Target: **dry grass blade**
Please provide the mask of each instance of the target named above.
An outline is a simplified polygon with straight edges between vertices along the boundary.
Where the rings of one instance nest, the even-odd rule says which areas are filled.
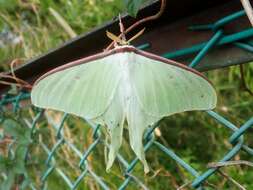
[[[176,189],[179,190],[183,190],[183,189],[191,184],[191,182],[188,182],[184,184],[178,188]]]
[[[0,80],[0,83],[6,85],[14,85],[18,87],[30,89],[32,88],[32,85],[31,85],[27,82],[23,80],[18,78],[15,76],[8,75],[3,73],[0,73],[0,79],[9,79],[14,80],[17,82],[13,82],[2,80]]]
[[[247,15],[252,26],[253,26],[253,10],[249,0],[241,0],[242,5]]]
[[[50,7],[49,10],[50,13],[54,16],[56,20],[59,24],[66,32],[71,38],[73,38],[77,36],[77,35],[67,22],[65,20],[57,11]]]
[[[127,173],[128,176],[132,178],[132,179],[138,183],[143,190],[149,190],[138,178],[133,175],[132,175],[129,173]]]
[[[248,166],[253,167],[253,163],[248,161],[243,160],[239,160],[237,161],[233,161],[219,162],[215,163],[215,162],[208,163],[207,167],[210,168],[216,168],[229,166],[240,165],[244,165]]]
[[[244,68],[242,64],[240,64],[239,67],[240,69],[241,81],[243,89],[248,92],[251,96],[253,96],[253,92],[251,90],[248,86],[246,81],[244,72]]]
[[[218,172],[224,177],[230,181],[235,185],[241,190],[246,190],[246,188],[244,187],[239,183],[231,177],[229,176],[225,173],[219,170]]]

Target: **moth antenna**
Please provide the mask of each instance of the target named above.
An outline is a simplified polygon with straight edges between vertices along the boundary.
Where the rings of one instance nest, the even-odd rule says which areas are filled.
[[[125,43],[126,41],[126,39],[124,26],[122,22],[121,16],[119,13],[119,25],[121,34],[121,38]]]
[[[135,35],[127,41],[128,44],[132,41],[137,38],[144,33],[145,29],[144,27],[141,31],[140,31]]]
[[[127,34],[128,33],[138,26],[146,22],[157,19],[158,18],[164,13],[166,6],[166,0],[160,0],[161,3],[159,13],[158,11],[155,15],[149,16],[137,21],[125,30],[124,34]],[[111,49],[113,45],[113,42],[107,46],[106,49],[107,50]],[[118,36],[120,37],[123,35],[121,34]]]

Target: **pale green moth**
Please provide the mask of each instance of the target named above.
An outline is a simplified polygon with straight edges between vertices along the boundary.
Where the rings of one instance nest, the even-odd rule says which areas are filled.
[[[217,99],[215,90],[209,81],[200,73],[186,66],[150,53],[145,52],[128,45],[122,45],[108,51],[75,61],[57,68],[47,73],[37,80],[33,87],[31,94],[32,103],[36,106],[43,108],[49,108],[62,111],[82,117],[88,120],[106,127],[110,136],[110,148],[108,157],[107,170],[111,167],[122,142],[123,123],[126,119],[129,131],[131,148],[144,165],[145,173],[149,170],[145,157],[142,140],[146,129],[163,118],[170,115],[181,112],[195,110],[209,110],[215,108]]]

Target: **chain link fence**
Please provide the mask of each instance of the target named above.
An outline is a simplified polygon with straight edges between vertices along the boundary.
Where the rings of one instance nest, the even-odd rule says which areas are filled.
[[[10,112],[14,113],[14,120],[19,120],[16,124],[7,120],[8,126],[21,125],[27,129],[21,132],[30,140],[18,146],[17,141],[23,138],[16,134],[15,130],[9,132],[10,136],[3,135],[4,131],[2,129],[1,142],[5,142],[8,146],[8,155],[15,165],[19,164],[21,168],[25,166],[31,169],[33,177],[28,177],[27,171],[16,173],[22,173],[18,178],[11,176],[10,171],[16,170],[2,170],[3,183],[11,183],[10,178],[15,178],[15,181],[23,181],[21,189],[49,189],[51,181],[56,180],[60,180],[61,186],[72,190],[78,189],[81,183],[89,184],[91,181],[96,182],[97,188],[106,190],[113,189],[117,189],[122,190],[132,186],[135,189],[148,189],[144,182],[134,174],[134,170],[141,168],[136,157],[131,159],[125,159],[126,155],[118,153],[117,160],[120,163],[119,172],[122,173],[118,184],[111,184],[109,180],[105,180],[104,176],[109,174],[103,174],[95,171],[98,166],[94,166],[91,154],[100,154],[97,150],[107,146],[102,134],[100,126],[94,126],[83,120],[83,127],[85,127],[83,134],[78,134],[79,138],[74,136],[76,124],[75,120],[82,120],[66,114],[61,114],[57,112],[52,112],[48,115],[48,111],[42,110],[32,107],[29,103],[30,93],[23,91],[14,96],[9,93],[2,95],[0,102],[1,108],[1,119],[4,124],[9,116],[10,118]],[[169,158],[173,160],[179,165],[187,171],[193,180],[185,184],[177,189],[182,189],[186,186],[190,186],[196,189],[205,189],[208,184],[207,179],[219,171],[220,167],[230,166],[237,163],[230,161],[233,158],[242,150],[253,157],[253,149],[248,146],[244,140],[244,136],[250,129],[253,125],[253,118],[250,118],[242,124],[239,128],[234,124],[215,111],[207,111],[202,113],[213,119],[217,124],[221,124],[231,134],[228,140],[233,147],[227,152],[213,165],[205,171],[198,171],[189,163],[185,161],[173,150],[156,140],[154,130],[159,127],[159,124],[149,129],[144,136],[145,151],[153,151],[152,147],[155,147]],[[231,44],[246,51],[253,52],[253,46],[249,43],[247,43],[243,40],[253,36],[253,29],[248,29],[228,35],[224,35],[223,30],[224,25],[240,17],[245,15],[245,11],[240,11],[223,18],[212,24],[203,25],[190,27],[191,30],[212,30],[214,34],[208,42],[195,45],[191,47],[164,54],[164,57],[173,59],[174,57],[183,56],[188,54],[197,53],[189,66],[194,68],[205,56],[209,50],[225,44]],[[24,159],[24,166],[22,166],[22,162],[14,159],[19,153],[20,146],[24,148],[18,159]],[[49,126],[53,136],[42,131]],[[80,147],[80,140],[85,141],[87,146]],[[45,162],[44,166],[39,166],[37,161],[41,160]],[[245,161],[238,164],[244,164],[252,166],[250,162]],[[70,129],[63,126],[67,121]],[[33,159],[35,162],[30,163],[31,157],[38,157]],[[86,185],[87,189],[92,189],[92,186]],[[75,168],[75,174],[69,172]],[[56,187],[53,189],[61,189],[61,187]],[[100,167],[105,167],[102,162]],[[0,163],[0,168],[4,168]],[[40,140],[43,136],[44,141]]]

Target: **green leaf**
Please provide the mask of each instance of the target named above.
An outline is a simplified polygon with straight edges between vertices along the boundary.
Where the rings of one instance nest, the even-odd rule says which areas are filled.
[[[15,159],[14,163],[13,172],[16,174],[24,174],[26,172],[25,165],[25,159],[27,148],[23,146],[18,146],[20,147],[17,147],[15,155]]]
[[[28,187],[30,183],[31,185],[31,181],[29,177],[27,175],[26,177],[20,186],[20,190],[24,190],[29,189]]]
[[[124,0],[124,2],[126,9],[129,14],[130,15],[134,17],[136,17],[137,14],[140,7],[144,1],[145,0]]]
[[[2,156],[0,156],[0,171],[4,171],[9,173],[20,174],[24,174],[26,172],[25,165],[25,160],[27,149],[25,146],[18,146],[15,151],[15,157],[14,159],[6,158]]]
[[[12,187],[15,181],[15,174],[10,172],[8,172],[7,179],[0,184],[0,189],[3,190],[11,190]]]
[[[8,94],[15,95],[19,94],[18,93],[18,89],[16,85],[15,84],[11,84],[10,87],[11,87],[9,91],[8,90]]]
[[[31,141],[30,134],[30,129],[26,127],[21,126],[19,123],[11,119],[6,119],[3,124],[4,128],[4,134],[9,135],[15,138],[16,139],[18,144],[28,145]]]
[[[6,171],[7,167],[9,164],[9,160],[6,158],[0,155],[0,171]]]
[[[11,11],[15,10],[15,9],[18,5],[18,1],[16,0],[7,0],[9,1],[4,0],[0,0],[0,10],[4,10]]]

